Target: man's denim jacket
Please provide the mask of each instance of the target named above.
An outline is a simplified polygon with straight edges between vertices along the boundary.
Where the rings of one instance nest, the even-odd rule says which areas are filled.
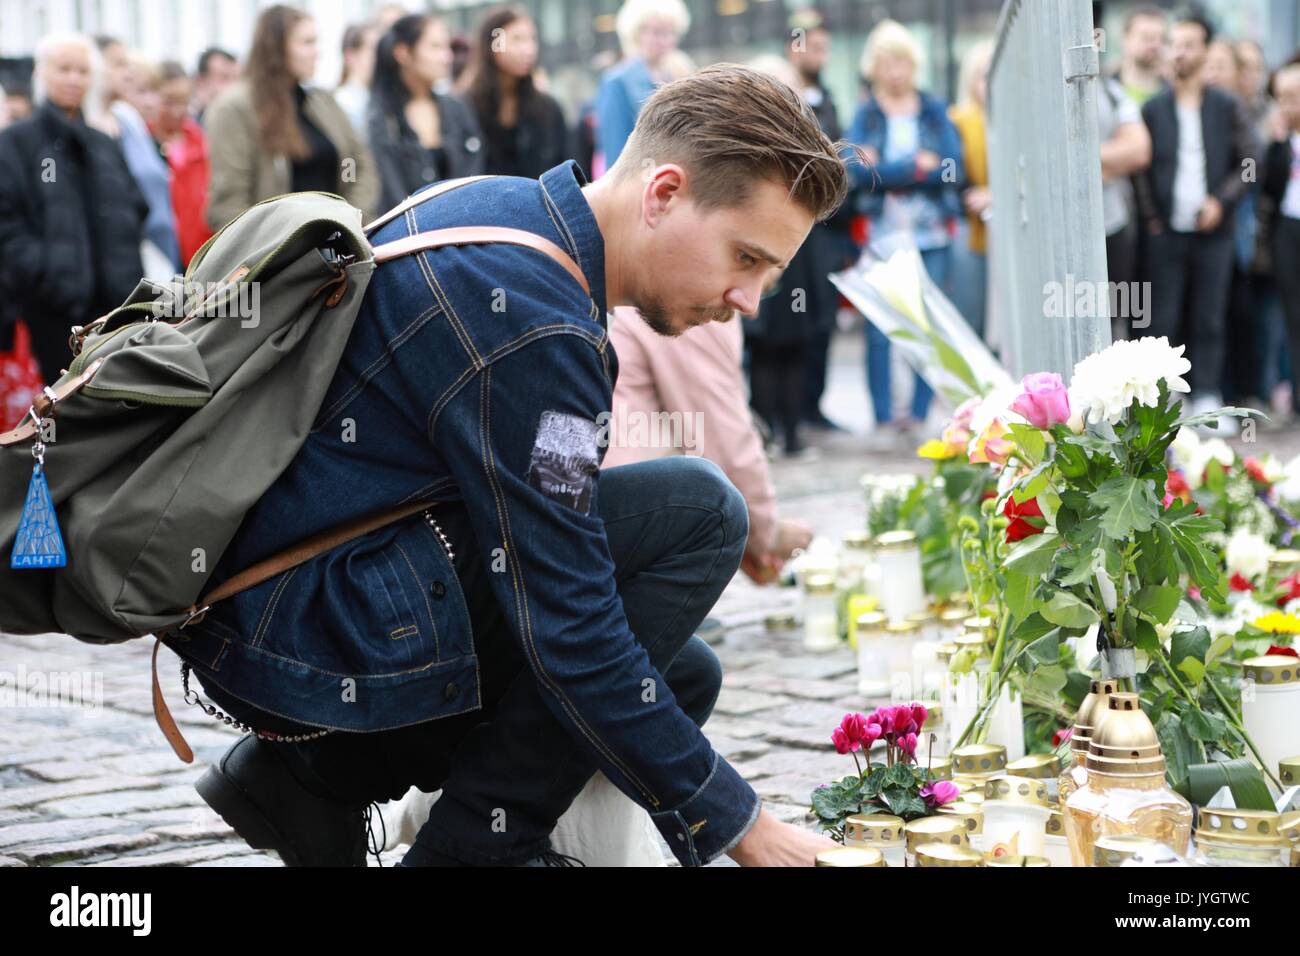
[[[666,692],[646,703],[640,691],[647,676],[666,687],[628,627],[595,498],[600,460],[596,422],[609,409],[618,366],[606,332],[604,240],[581,189],[583,172],[570,160],[538,179],[495,178],[466,185],[406,213],[371,236],[376,245],[412,233],[463,224],[519,227],[549,238],[570,254],[589,280],[590,296],[552,259],[532,249],[499,244],[446,248],[385,263],[374,276],[313,430],[290,466],[250,512],[213,574],[211,585],[302,538],[361,514],[419,500],[464,501],[498,600],[553,713],[624,792],[646,809],[682,864],[701,864],[732,848],[758,815],[759,798]],[[444,546],[427,521],[418,516],[346,544],[222,603],[169,644],[194,665],[201,678],[262,709],[304,723],[353,731],[378,731],[458,714],[480,707],[478,665],[464,597]]]

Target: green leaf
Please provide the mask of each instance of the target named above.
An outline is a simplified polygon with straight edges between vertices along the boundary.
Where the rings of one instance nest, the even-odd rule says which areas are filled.
[[[1070,587],[1091,581],[1098,563],[1095,551],[1079,549],[1062,555],[1057,561],[1061,569],[1068,572],[1060,578],[1059,584],[1064,587]]]
[[[1134,533],[1148,531],[1156,521],[1159,514],[1159,503],[1155,496],[1151,482],[1121,475],[1109,479],[1102,484],[1092,496],[1093,506],[1102,511],[1101,528],[1108,537],[1117,540],[1128,540]]]
[[[1009,571],[1036,577],[1044,574],[1050,566],[1054,555],[1061,542],[1059,535],[1044,533],[1027,539],[1016,544],[1011,550],[1004,563],[1004,568]]]
[[[1039,613],[1034,613],[1019,622],[1011,632],[1009,639],[1014,642],[1032,642],[1045,635],[1058,629],[1055,625],[1043,619]]]
[[[1064,668],[1057,664],[1047,664],[1036,668],[1026,681],[1024,689],[1026,696],[1030,696],[1053,701],[1067,684],[1068,676]]]
[[[1160,645],[1159,637],[1154,627],[1149,621],[1138,619],[1134,629],[1134,646],[1148,653],[1153,653]]]
[[[1259,771],[1248,759],[1239,758],[1231,760],[1200,763],[1189,766],[1189,798],[1202,807],[1225,785],[1230,788],[1236,808],[1241,809],[1272,811],[1276,810],[1267,785]]]
[[[1217,658],[1232,648],[1235,642],[1235,636],[1230,634],[1223,634],[1214,640],[1205,655],[1204,660],[1207,667],[1213,664]]]
[[[1013,486],[1013,497],[1017,505],[1038,497],[1047,488],[1049,471],[1051,464],[1050,460],[1041,462]]]
[[[1044,619],[1060,626],[1071,628],[1086,628],[1099,622],[1100,618],[1095,610],[1068,591],[1061,590],[1057,592],[1047,603],[1040,608],[1040,613]]]
[[[1170,652],[1170,662],[1175,668],[1179,667],[1184,660],[1190,657],[1203,665],[1212,640],[1206,627],[1197,627],[1176,633],[1171,637]]]
[[[1199,686],[1205,677],[1206,669],[1205,665],[1200,661],[1193,657],[1188,656],[1177,665],[1177,669],[1187,676],[1195,686]]]
[[[1133,597],[1132,602],[1134,607],[1151,617],[1154,622],[1160,624],[1166,623],[1176,610],[1183,591],[1175,587],[1149,585],[1140,589]]]
[[[1086,431],[1079,435],[1072,435],[1064,439],[1066,444],[1081,448],[1094,455],[1114,458],[1116,442]]]
[[[955,376],[961,383],[969,388],[971,395],[979,395],[983,390],[969,364],[949,343],[932,330],[929,336],[938,356],[941,366]]]
[[[1191,737],[1183,727],[1177,715],[1171,711],[1162,714],[1156,724],[1156,730],[1166,762],[1166,774],[1172,787],[1184,797],[1189,796],[1188,767],[1205,761],[1204,747],[1199,741]]]
[[[897,763],[885,772],[886,791],[895,787],[911,787],[915,781],[910,766],[904,763]]]
[[[1015,618],[1021,620],[1029,616],[1033,608],[1033,597],[1038,582],[1037,578],[1011,571],[1007,571],[1006,576],[1006,585],[1004,591],[1004,596],[1008,607]]]
[[[1192,707],[1188,707],[1183,714],[1181,721],[1183,727],[1192,738],[1209,743],[1214,743],[1220,741],[1226,736],[1228,728],[1227,722],[1217,715]],[[1188,658],[1189,663],[1198,663],[1194,659]]]
[[[1060,639],[1059,632],[1055,631],[1035,641],[1026,648],[1025,653],[1038,665],[1057,665],[1060,660]]]
[[[1046,441],[1042,431],[1030,425],[1013,423],[1008,426],[1009,432],[1027,460],[1036,463],[1041,461],[1046,449]]]
[[[1272,420],[1259,410],[1230,406],[1216,411],[1204,413],[1178,420],[1175,424],[1177,428],[1201,425],[1214,425],[1213,430],[1217,430],[1218,420],[1221,416],[1242,418],[1257,417],[1265,421]]]

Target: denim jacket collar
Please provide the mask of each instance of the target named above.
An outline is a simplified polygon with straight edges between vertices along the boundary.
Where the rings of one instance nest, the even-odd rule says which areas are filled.
[[[605,280],[604,241],[594,214],[581,189],[588,181],[577,161],[568,160],[544,173],[539,177],[547,202],[558,215],[560,228],[566,247],[586,276],[598,313],[603,319],[607,311]]]

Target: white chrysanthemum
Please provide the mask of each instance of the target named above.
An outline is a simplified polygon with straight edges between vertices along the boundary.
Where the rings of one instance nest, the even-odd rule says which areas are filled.
[[[1263,574],[1267,571],[1269,559],[1273,553],[1274,549],[1265,538],[1246,529],[1240,529],[1233,532],[1227,543],[1225,551],[1225,560],[1229,574],[1239,573],[1249,580]]]
[[[1199,458],[1202,441],[1199,435],[1194,429],[1180,428],[1177,434],[1169,447],[1173,463],[1176,467],[1185,471]]]
[[[1085,421],[1093,424],[1103,420],[1116,424],[1135,399],[1144,406],[1154,407],[1159,401],[1159,384],[1162,379],[1170,392],[1190,392],[1190,386],[1181,376],[1190,370],[1190,362],[1182,356],[1186,346],[1171,347],[1166,337],[1148,337],[1137,340],[1116,342],[1106,349],[1084,359],[1076,365],[1069,389],[1071,407],[1082,409]]]

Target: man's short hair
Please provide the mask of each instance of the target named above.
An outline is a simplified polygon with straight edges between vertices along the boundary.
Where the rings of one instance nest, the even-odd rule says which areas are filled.
[[[1164,23],[1167,19],[1164,11],[1152,4],[1145,4],[1132,9],[1126,16],[1124,22],[1124,35],[1128,35],[1137,21],[1143,19],[1157,19]]]
[[[1207,47],[1215,39],[1216,33],[1214,27],[1204,12],[1196,8],[1191,8],[1178,15],[1175,21],[1175,25],[1194,25],[1199,27],[1203,30]]]
[[[741,65],[724,63],[712,65],[661,87],[642,106],[634,131],[613,169],[620,180],[633,176],[643,167],[671,163],[681,164],[689,173],[693,198],[702,209],[716,209],[741,205],[751,197],[755,182],[765,178],[788,186],[790,199],[811,212],[818,222],[828,217],[843,203],[848,191],[848,173],[843,159],[802,97],[782,81]]]
[[[205,50],[199,55],[197,66],[197,75],[201,77],[205,77],[209,75],[211,67],[211,63],[214,58],[223,58],[237,63],[235,55],[221,48],[212,47]]]

